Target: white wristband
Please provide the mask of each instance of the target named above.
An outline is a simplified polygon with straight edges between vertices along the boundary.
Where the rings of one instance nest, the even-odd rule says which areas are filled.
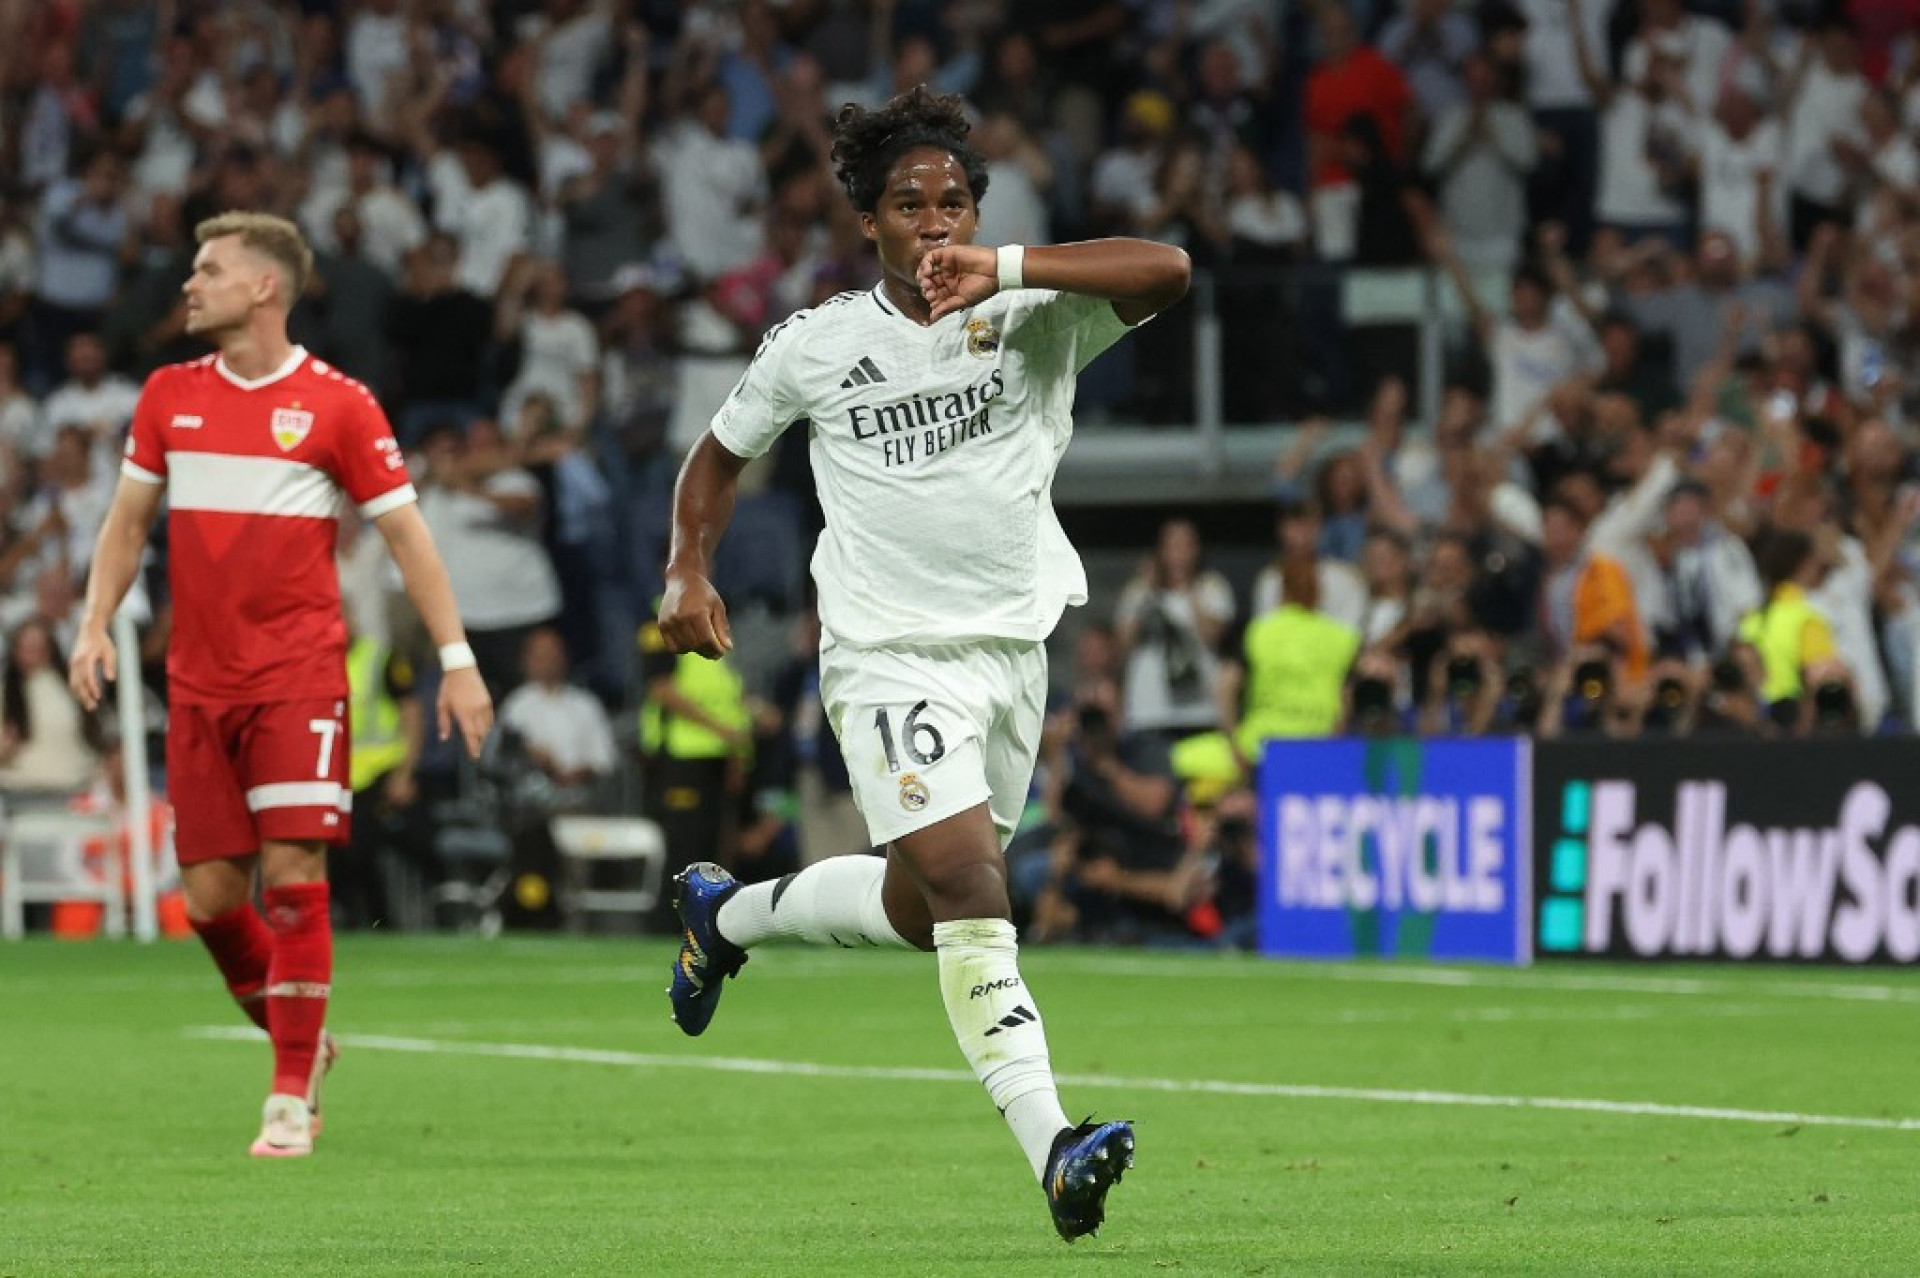
[[[1008,245],[997,248],[996,263],[998,286],[1001,291],[1024,288],[1024,260],[1025,248],[1021,245]]]
[[[439,648],[438,654],[443,673],[477,667],[477,659],[469,643],[463,641],[445,645]]]

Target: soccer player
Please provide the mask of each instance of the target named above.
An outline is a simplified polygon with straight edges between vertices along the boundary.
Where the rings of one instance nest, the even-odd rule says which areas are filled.
[[[337,514],[348,500],[380,530],[440,655],[439,730],[444,737],[455,723],[476,755],[492,724],[492,707],[463,632],[444,566],[418,509],[399,446],[381,409],[365,387],[289,342],[287,316],[312,271],[312,254],[292,222],[253,212],[228,212],[199,223],[192,273],[184,285],[187,330],[214,343],[217,354],[155,371],[140,394],[116,493],[98,540],[69,677],[76,695],[91,710],[118,669],[108,623],[134,578],[166,488],[173,620],[168,659],[167,765],[188,914],[240,1006],[273,1040],[273,1079],[254,1156],[309,1155],[318,1125],[318,1085],[335,1051],[323,1027],[333,971],[325,848],[349,837],[346,631],[334,558]],[[255,866],[261,876],[264,917],[252,904]]]
[[[1191,267],[1180,249],[1127,238],[998,251],[972,244],[988,172],[969,138],[961,101],[917,88],[873,112],[848,105],[836,121],[833,161],[884,272],[875,290],[841,294],[776,326],[681,468],[659,628],[671,648],[717,658],[732,646],[725,606],[709,580],[710,558],[732,513],[738,474],[789,425],[806,422],[825,526],[812,561],[822,627],[821,692],[872,838],[888,855],[834,857],[774,882],[744,887],[713,863],[693,864],[675,880],[684,937],[668,994],[682,1031],[700,1035],[749,948],[774,939],[934,950],[945,1009],[962,1051],[1013,1131],[1045,1193],[1057,1231],[1069,1241],[1099,1228],[1109,1187],[1131,1163],[1135,1138],[1129,1122],[1069,1124],[1057,1096],[1037,1002],[1020,977],[1002,849],[1025,802],[1041,731],[1047,678],[1044,642],[1066,606],[1085,602],[1085,573],[1050,504],[1051,479],[1069,439],[1076,374],[1105,348],[1186,293]]]

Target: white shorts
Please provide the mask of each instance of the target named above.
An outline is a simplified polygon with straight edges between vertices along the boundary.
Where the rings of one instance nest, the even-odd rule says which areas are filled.
[[[1040,743],[1047,687],[1047,659],[1044,643],[994,639],[964,646],[863,648],[829,647],[822,649],[820,693],[825,711],[836,732],[850,775],[853,795],[877,846],[986,802],[1003,844],[1011,838],[1025,805]]]

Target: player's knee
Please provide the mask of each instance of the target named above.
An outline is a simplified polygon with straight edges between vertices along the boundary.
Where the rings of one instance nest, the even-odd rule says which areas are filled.
[[[935,922],[975,918],[1011,918],[1010,901],[1004,867],[997,859],[992,861],[963,861],[928,867],[923,874],[930,913]]]

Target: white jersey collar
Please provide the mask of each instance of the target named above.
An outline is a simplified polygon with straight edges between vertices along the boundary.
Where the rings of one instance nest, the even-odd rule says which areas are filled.
[[[214,367],[223,378],[240,389],[252,390],[261,388],[283,379],[292,374],[308,356],[305,347],[295,344],[283,364],[276,369],[256,379],[245,379],[234,373],[226,364],[223,356],[216,357]]]

